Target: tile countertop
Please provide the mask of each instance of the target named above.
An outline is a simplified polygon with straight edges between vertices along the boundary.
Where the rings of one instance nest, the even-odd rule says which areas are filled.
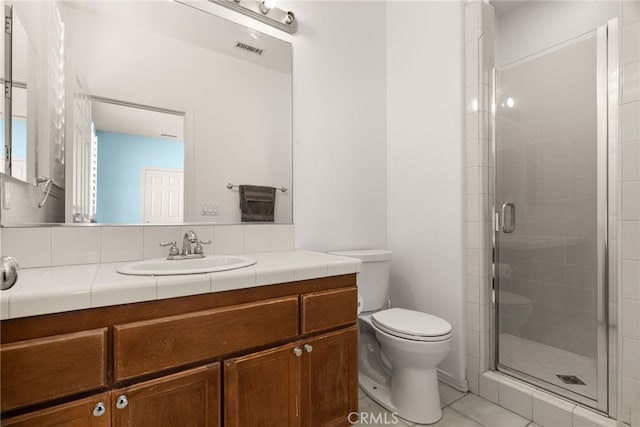
[[[248,254],[244,255],[257,260],[257,264],[244,268],[213,273],[173,276],[135,276],[118,274],[116,270],[127,263],[110,263],[20,269],[18,281],[11,289],[0,291],[0,319],[8,319],[91,308],[231,290],[359,272],[360,260],[304,250],[289,251]]]

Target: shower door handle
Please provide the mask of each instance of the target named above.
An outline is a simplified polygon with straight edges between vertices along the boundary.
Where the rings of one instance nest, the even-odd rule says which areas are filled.
[[[506,202],[501,206],[500,219],[500,227],[503,233],[511,233],[515,230],[516,222],[516,216],[515,205],[510,202]],[[509,212],[509,221],[508,224],[506,218],[507,216],[507,209]]]

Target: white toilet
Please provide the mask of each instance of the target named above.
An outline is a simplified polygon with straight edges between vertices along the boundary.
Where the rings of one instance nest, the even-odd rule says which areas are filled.
[[[359,385],[372,399],[390,411],[409,421],[422,424],[436,423],[442,416],[437,381],[437,366],[448,354],[453,329],[448,322],[435,316],[412,310],[397,308],[388,309],[389,274],[392,252],[385,250],[361,250],[355,251],[332,252],[331,254],[361,259],[362,265],[357,280],[359,299],[359,322],[360,326],[359,345]]]

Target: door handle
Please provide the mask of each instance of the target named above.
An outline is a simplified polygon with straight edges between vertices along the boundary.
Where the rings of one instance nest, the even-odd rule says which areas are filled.
[[[515,230],[516,224],[516,214],[515,205],[510,202],[506,202],[501,206],[500,219],[500,227],[503,233],[511,233]],[[510,212],[509,217],[509,221],[507,224],[506,216],[507,218],[507,209]]]

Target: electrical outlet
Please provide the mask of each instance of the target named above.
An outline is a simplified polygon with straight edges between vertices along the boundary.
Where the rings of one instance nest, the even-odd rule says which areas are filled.
[[[217,204],[211,203],[203,203],[205,204],[201,204],[201,215],[206,216],[218,216],[219,214],[219,208]]]

